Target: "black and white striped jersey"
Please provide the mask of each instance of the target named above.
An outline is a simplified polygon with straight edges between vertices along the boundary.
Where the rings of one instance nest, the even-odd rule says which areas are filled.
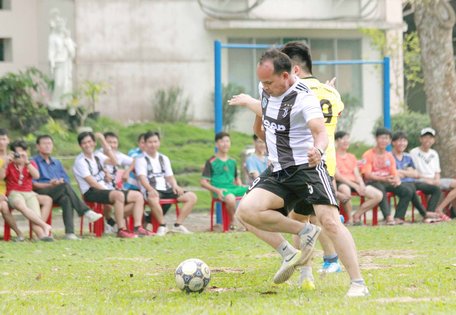
[[[320,105],[319,101],[310,89],[301,81],[296,76],[296,81],[285,93],[278,97],[268,95],[264,90],[261,81],[259,84],[259,91],[261,96],[262,116],[262,120],[265,131],[266,138],[266,142],[269,158],[273,166],[273,171],[277,171],[292,166],[308,163],[307,151],[314,146],[314,140],[307,124],[310,120],[317,118],[323,118],[323,114]]]

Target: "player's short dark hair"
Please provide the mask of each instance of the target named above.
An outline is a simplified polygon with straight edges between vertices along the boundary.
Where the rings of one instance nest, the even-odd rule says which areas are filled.
[[[335,140],[337,140],[345,137],[345,136],[349,135],[349,133],[345,131],[337,131],[335,134]]]
[[[225,137],[229,137],[230,139],[230,134],[227,132],[221,131],[223,132],[218,132],[215,136],[215,141],[216,143],[219,139],[220,140]]]
[[[104,137],[107,138],[109,137],[118,139],[117,133],[116,135],[114,132],[109,131],[104,133]]]
[[[309,46],[306,43],[298,41],[293,41],[285,44],[280,50],[287,55],[291,59],[292,63],[294,63],[298,65],[305,70],[310,73],[312,73],[312,60]]]
[[[0,136],[8,136],[8,130],[5,128],[0,128]]]
[[[23,150],[27,150],[28,146],[26,142],[23,140],[16,140],[10,144],[10,149],[15,152],[18,147],[22,148]]]
[[[146,133],[140,133],[137,138],[137,142],[139,143],[142,139],[144,139]]]
[[[53,142],[54,142],[53,138],[51,138],[53,137],[47,134],[43,134],[45,135],[39,135],[36,139],[36,144],[40,144],[40,141],[43,139],[49,139]]]
[[[392,134],[390,130],[386,128],[382,127],[378,127],[380,128],[377,128],[375,133],[375,137],[378,137],[384,135],[388,135],[391,139],[392,135]]]
[[[291,73],[291,69],[292,67],[290,58],[285,54],[277,49],[273,48],[266,51],[261,57],[259,61],[260,65],[266,61],[272,61],[274,68],[274,74],[280,74],[284,72],[286,72]]]
[[[392,136],[392,141],[395,141],[400,139],[404,139],[408,140],[408,137],[406,133],[402,131],[399,131],[395,132]]]
[[[84,139],[89,136],[93,141],[96,141],[94,133],[89,131],[86,131],[82,132],[78,135],[77,139],[78,141],[79,146],[83,140]]]
[[[160,133],[155,131],[149,131],[144,134],[144,141],[146,141],[150,138],[154,136],[156,136],[159,140],[160,138]]]

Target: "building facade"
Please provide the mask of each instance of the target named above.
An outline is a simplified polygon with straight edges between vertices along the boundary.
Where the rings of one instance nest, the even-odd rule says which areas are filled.
[[[57,7],[66,20],[77,48],[74,72],[76,83],[88,80],[107,82],[110,87],[108,93],[100,98],[99,110],[102,114],[125,122],[151,120],[153,116],[153,98],[156,91],[174,86],[181,87],[191,103],[189,112],[195,124],[211,127],[213,122],[214,61],[213,50],[214,42],[280,45],[292,40],[304,40],[310,45],[314,61],[363,59],[368,60],[380,60],[381,55],[361,29],[372,28],[383,30],[390,42],[398,45],[391,64],[391,104],[393,113],[399,110],[403,95],[401,46],[403,26],[401,1],[389,0],[281,0],[223,0],[36,0],[0,0],[0,74],[23,69],[28,66],[36,66],[47,73],[47,37],[49,33],[49,11]],[[314,75],[323,82],[337,76],[337,87],[346,100],[350,100],[347,104],[358,102],[361,106],[354,120],[349,122],[353,139],[372,143],[371,130],[375,120],[382,116],[383,96],[382,67],[373,65],[333,66],[314,66]],[[243,87],[247,93],[257,96],[256,63],[263,50],[229,49],[223,51],[222,64],[223,84],[232,83]],[[234,129],[251,132],[252,114],[240,109],[235,120]]]

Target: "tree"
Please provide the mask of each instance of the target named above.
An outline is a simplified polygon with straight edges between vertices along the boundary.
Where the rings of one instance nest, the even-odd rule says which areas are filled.
[[[414,18],[420,42],[421,50],[421,58],[424,80],[424,89],[426,94],[427,110],[430,116],[432,126],[437,131],[438,139],[436,148],[439,152],[441,160],[441,167],[446,176],[456,176],[456,160],[454,156],[456,152],[456,75],[452,42],[452,32],[455,21],[455,12],[447,1],[443,0],[419,0],[414,1],[415,9]]]

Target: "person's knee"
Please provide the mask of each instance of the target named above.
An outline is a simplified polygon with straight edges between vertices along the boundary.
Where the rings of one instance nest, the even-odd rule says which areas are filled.
[[[197,202],[197,197],[195,193],[191,192],[188,192],[184,194],[184,196],[186,200],[187,203],[194,204]]]
[[[1,213],[7,214],[9,213],[9,209],[8,205],[6,201],[2,201],[1,203],[0,201],[0,209]]]
[[[345,184],[340,184],[338,187],[338,191],[342,193],[347,195],[351,195],[351,190],[349,186]]]
[[[113,203],[119,202],[121,203],[125,203],[125,198],[124,194],[120,191],[112,191],[110,194],[110,198]]]

